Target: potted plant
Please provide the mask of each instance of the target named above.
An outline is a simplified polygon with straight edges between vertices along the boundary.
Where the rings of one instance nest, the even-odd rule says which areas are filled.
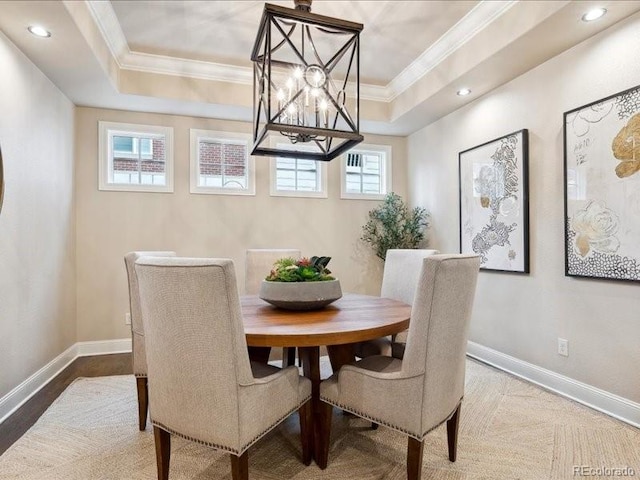
[[[332,276],[327,267],[331,257],[322,257],[314,256],[310,258],[295,259],[290,257],[280,259],[275,262],[269,275],[263,280],[259,294],[260,298],[277,307],[292,310],[311,310],[321,308],[342,297],[340,282]]]
[[[429,215],[423,207],[416,207],[410,210],[399,195],[391,191],[384,199],[382,204],[374,210],[369,211],[369,219],[363,228],[362,240],[370,244],[378,257],[385,261],[387,249],[414,249],[419,247],[420,243],[426,237],[424,232],[429,223]]]

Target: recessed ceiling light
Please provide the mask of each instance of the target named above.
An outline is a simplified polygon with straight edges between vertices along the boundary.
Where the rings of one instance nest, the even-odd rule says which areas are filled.
[[[458,96],[465,96],[470,94],[471,92],[471,90],[467,88],[463,88],[457,91],[457,93]]]
[[[51,37],[51,33],[43,27],[38,25],[33,25],[28,27],[29,32],[36,36],[43,38],[46,38]]]
[[[594,8],[590,10],[582,16],[582,20],[586,22],[588,22],[596,20],[600,18],[606,14],[607,10],[604,8],[598,7],[600,8]]]

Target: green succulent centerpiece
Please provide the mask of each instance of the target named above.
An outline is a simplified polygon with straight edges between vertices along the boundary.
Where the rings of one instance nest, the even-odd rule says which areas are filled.
[[[265,279],[266,281],[277,282],[310,282],[335,280],[327,266],[332,257],[320,256],[313,256],[310,258],[302,258],[298,260],[290,257],[280,259],[275,262],[270,273]]]
[[[289,257],[280,259],[275,262],[271,271],[261,285],[259,297],[269,303],[277,307],[290,310],[313,310],[322,308],[342,297],[342,293],[339,280],[335,278],[327,266],[332,257],[320,256],[313,256],[309,258],[294,259]]]

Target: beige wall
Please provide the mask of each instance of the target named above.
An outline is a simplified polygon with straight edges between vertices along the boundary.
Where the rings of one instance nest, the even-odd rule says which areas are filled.
[[[382,263],[358,240],[369,211],[379,202],[340,199],[340,175],[338,159],[328,163],[328,199],[275,198],[269,195],[269,159],[256,157],[256,196],[198,195],[189,193],[189,128],[250,132],[251,124],[245,123],[177,116],[139,113],[78,107],[76,120],[77,276],[78,341],[126,338],[130,330],[123,320],[128,308],[127,284],[123,256],[128,251],[146,249],[172,249],[185,256],[211,256],[228,257],[234,260],[240,287],[244,284],[244,256],[246,248],[300,248],[305,255],[328,255],[333,257],[329,268],[340,278],[344,291],[379,294]],[[170,126],[174,128],[174,194],[98,191],[98,124],[99,120]],[[367,136],[366,142],[393,145],[393,189],[404,197],[406,191],[406,138]]]
[[[6,187],[4,205],[0,218],[0,398],[75,342],[75,273],[73,171],[73,104],[0,32],[0,146],[3,156]]]
[[[432,212],[433,227],[430,233],[433,247],[445,252],[457,252],[459,244],[458,208],[458,152],[519,129],[528,128],[530,137],[530,192],[531,274],[522,276],[490,272],[480,273],[470,340],[638,402],[640,398],[638,367],[640,363],[640,285],[570,278],[564,277],[563,184],[563,112],[640,84],[640,15],[634,16],[551,60],[459,110],[410,136],[408,142],[410,179],[409,190],[412,203],[424,206]],[[570,343],[570,355],[567,359],[557,354],[557,337],[567,338]]]

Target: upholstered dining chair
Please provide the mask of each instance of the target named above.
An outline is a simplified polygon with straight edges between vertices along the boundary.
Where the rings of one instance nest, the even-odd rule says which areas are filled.
[[[431,255],[438,254],[438,250],[428,249],[388,249],[386,255],[380,296],[400,301],[407,304],[412,305],[422,266],[421,260]],[[363,358],[374,355],[384,355],[391,356],[395,352],[403,352],[407,334],[403,332],[397,335],[384,337],[373,340],[357,343],[354,348],[356,357]]]
[[[407,462],[407,479],[419,480],[421,475],[424,439],[427,433],[447,421],[449,460],[456,461],[458,428],[464,388],[466,347],[471,313],[480,261],[478,256],[459,255],[433,255],[419,261],[422,265],[412,309],[405,354],[403,360],[385,356],[371,356],[341,368],[339,372],[320,384],[320,451],[319,466],[325,469],[328,457],[332,411],[332,405],[408,435]]]
[[[272,269],[274,263],[280,258],[291,257],[297,259],[301,257],[301,251],[297,249],[246,249],[245,274],[245,294],[250,295],[257,295],[260,290],[262,282]],[[292,365],[295,363],[296,347],[283,347],[282,354],[283,365]]]
[[[167,480],[169,475],[171,435],[178,436],[231,454],[232,479],[248,480],[248,448],[294,412],[299,411],[303,462],[308,465],[311,460],[311,381],[301,376],[295,366],[282,369],[249,361],[233,261],[226,259],[206,259],[143,257],[136,261],[135,269],[138,280],[141,310],[144,327],[149,380],[150,414],[155,439],[158,480]]]
[[[172,257],[177,254],[172,251],[134,251],[126,254],[124,258],[127,273],[129,290],[130,311],[132,342],[132,360],[133,372],[136,380],[138,407],[139,429],[141,431],[145,430],[147,421],[148,403],[148,391],[147,368],[144,338],[144,331],[140,311],[140,307],[138,291],[137,279],[135,275],[134,267],[136,260],[142,256]]]

